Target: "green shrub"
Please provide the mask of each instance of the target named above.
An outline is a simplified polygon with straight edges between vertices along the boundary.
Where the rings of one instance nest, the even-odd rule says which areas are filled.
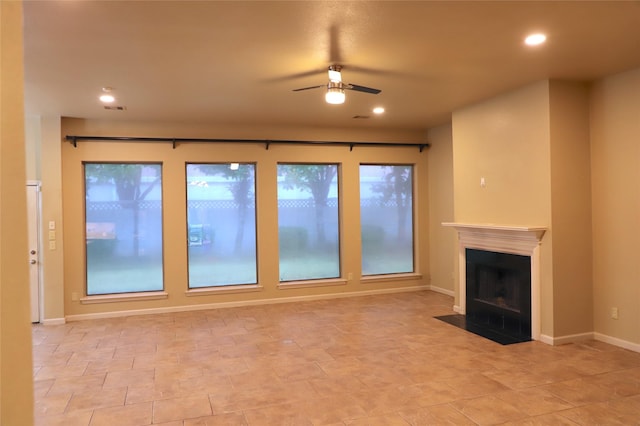
[[[361,231],[361,238],[362,246],[363,250],[365,250],[381,246],[385,238],[385,230],[381,226],[371,225],[363,225]]]
[[[302,227],[279,227],[279,246],[280,254],[289,255],[295,254],[306,249],[308,245],[308,231]]]

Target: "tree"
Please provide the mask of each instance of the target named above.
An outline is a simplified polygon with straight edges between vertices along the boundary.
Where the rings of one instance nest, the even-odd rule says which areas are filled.
[[[303,191],[310,191],[314,200],[316,219],[316,228],[319,245],[325,245],[326,239],[324,217],[324,212],[328,203],[328,196],[331,186],[331,184],[337,173],[337,165],[327,164],[319,165],[297,164],[279,165],[279,173],[283,175],[285,188],[290,189],[297,188]]]
[[[210,176],[220,175],[231,181],[228,187],[238,208],[238,225],[234,245],[235,254],[239,254],[242,248],[242,244],[244,239],[244,233],[248,208],[252,203],[254,199],[254,190],[253,186],[254,178],[254,169],[253,165],[245,164],[239,164],[237,169],[232,169],[229,164],[202,164],[197,167],[199,171]]]
[[[151,192],[155,185],[161,181],[160,165],[154,165],[136,164],[126,163],[90,163],[85,165],[85,178],[88,185],[92,183],[100,184],[109,183],[114,184],[121,208],[132,209],[133,219],[133,252],[135,256],[139,256],[139,218],[140,202]],[[154,171],[155,177],[143,191],[142,188],[142,175],[145,168],[149,171]]]
[[[393,165],[395,166],[381,166],[385,171],[388,170],[384,177],[384,182],[372,185],[372,191],[380,193],[382,202],[386,203],[393,199],[395,201],[398,218],[398,240],[403,242],[406,237],[407,217],[411,206],[412,198],[412,166]]]

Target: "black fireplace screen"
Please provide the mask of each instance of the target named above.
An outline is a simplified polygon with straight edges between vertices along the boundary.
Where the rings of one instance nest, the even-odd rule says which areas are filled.
[[[504,329],[531,337],[531,258],[527,256],[472,249],[466,249],[466,314],[468,319],[499,329]]]

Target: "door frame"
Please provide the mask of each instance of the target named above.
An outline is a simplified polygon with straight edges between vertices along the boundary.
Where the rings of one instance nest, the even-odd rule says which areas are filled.
[[[34,242],[28,233],[28,251],[36,250],[36,255],[29,254],[29,261],[35,256],[36,263],[35,265],[37,274],[36,278],[35,289],[32,282],[32,266],[30,263],[29,280],[29,286],[31,313],[31,323],[41,322],[43,317],[42,282],[42,249],[41,198],[41,181],[29,180],[26,183],[27,199],[27,218],[29,229],[34,225],[35,231]],[[33,243],[37,244],[34,250]],[[35,195],[35,200],[30,199]],[[34,313],[34,304],[36,309]],[[35,189],[34,193],[30,192]]]

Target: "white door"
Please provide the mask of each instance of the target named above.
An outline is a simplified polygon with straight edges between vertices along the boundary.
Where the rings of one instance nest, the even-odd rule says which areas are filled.
[[[29,278],[31,306],[31,321],[35,323],[40,321],[40,248],[40,183],[27,183],[27,198],[28,244]]]

